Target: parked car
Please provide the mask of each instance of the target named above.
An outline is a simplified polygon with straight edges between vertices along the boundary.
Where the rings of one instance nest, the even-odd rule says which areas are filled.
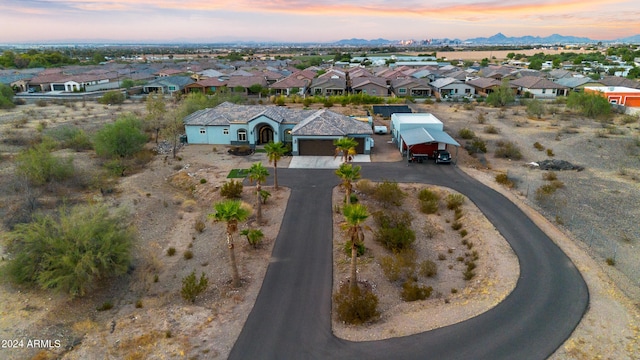
[[[447,164],[451,163],[451,155],[448,151],[444,150],[437,150],[434,153],[435,164],[443,163]]]

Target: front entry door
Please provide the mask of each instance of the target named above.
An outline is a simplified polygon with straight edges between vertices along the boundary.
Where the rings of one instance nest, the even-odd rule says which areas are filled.
[[[259,136],[259,143],[261,144],[265,144],[273,141],[274,133],[272,129],[268,126],[265,126],[260,129]]]

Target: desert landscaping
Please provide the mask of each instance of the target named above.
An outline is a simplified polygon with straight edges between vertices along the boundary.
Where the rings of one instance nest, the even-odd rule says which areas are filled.
[[[257,297],[288,200],[289,188],[274,189],[271,182],[262,187],[272,194],[262,206],[263,224],[258,223],[255,216],[255,187],[245,179],[240,200],[252,207],[253,215],[239,225],[239,230],[259,228],[265,236],[257,247],[250,246],[245,235],[235,234],[235,251],[242,281],[239,288],[232,287],[224,224],[210,219],[214,204],[224,200],[220,189],[233,169],[246,169],[260,161],[273,176],[273,168],[263,151],[244,156],[229,155],[227,146],[185,145],[172,158],[169,143],[149,141],[144,156],[121,177],[103,176],[101,162],[92,151],[56,150],[54,155],[71,159],[79,175],[63,184],[50,183],[39,189],[26,187],[15,174],[15,156],[44,133],[70,124],[91,133],[125,113],[146,116],[145,102],[128,100],[124,104],[109,106],[93,102],[29,104],[0,112],[0,180],[3,241],[11,226],[24,220],[23,210],[31,198],[34,207],[49,213],[61,204],[95,203],[126,211],[136,235],[131,265],[127,274],[102,281],[82,298],[15,284],[4,278],[0,285],[0,339],[57,339],[61,345],[45,349],[29,348],[0,349],[0,358],[15,359],[158,359],[163,358],[226,359]],[[501,109],[476,104],[436,102],[410,105],[414,112],[432,112],[463,146],[453,152],[458,168],[509,198],[537,223],[575,263],[589,286],[590,306],[580,325],[551,359],[636,359],[640,357],[640,230],[636,219],[640,218],[640,120],[619,115],[609,122],[599,122],[571,112],[562,104],[548,104],[544,116],[529,117],[524,106],[511,106]],[[379,297],[380,319],[358,326],[333,321],[333,331],[338,337],[355,341],[375,340],[417,333],[459,322],[490,309],[506,297],[518,281],[518,262],[508,244],[471,201],[461,205],[465,235],[450,225],[461,218],[442,204],[433,214],[421,214],[417,198],[421,189],[428,188],[445,198],[453,189],[411,183],[398,185],[407,196],[401,206],[414,214],[412,227],[416,233],[415,253],[418,263],[428,260],[437,265],[437,274],[418,276],[420,282],[433,288],[427,300],[404,302],[400,296],[397,282],[389,281],[381,265],[388,253],[373,238],[373,232],[365,232],[365,254],[359,258],[359,279],[370,284]],[[334,290],[348,277],[349,258],[345,253],[341,214],[337,210],[334,215]],[[387,134],[377,136],[371,162],[403,161]],[[193,272],[208,277],[208,287],[191,302],[180,296],[184,278]],[[579,170],[540,170],[542,160],[565,160]],[[508,141],[516,146],[522,157],[501,157],[494,155]],[[334,106],[331,111],[363,116],[368,106]],[[477,138],[485,142],[486,150],[470,156],[465,147]],[[357,199],[374,211],[378,205],[356,184]],[[0,269],[12,256],[4,241],[0,245]],[[467,260],[476,258],[474,276],[466,280],[463,274]],[[333,193],[333,204],[339,208],[345,193],[337,186]],[[290,158],[284,157],[277,167],[287,168]],[[388,119],[376,118],[374,123],[388,126]],[[543,191],[545,185],[553,185],[553,191]],[[471,130],[475,137],[460,137]],[[367,227],[376,228],[372,218]]]

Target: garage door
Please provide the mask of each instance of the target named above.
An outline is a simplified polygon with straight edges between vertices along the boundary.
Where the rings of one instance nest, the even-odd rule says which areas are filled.
[[[299,155],[318,156],[334,156],[335,152],[335,147],[333,144],[333,140],[312,140],[299,140]]]

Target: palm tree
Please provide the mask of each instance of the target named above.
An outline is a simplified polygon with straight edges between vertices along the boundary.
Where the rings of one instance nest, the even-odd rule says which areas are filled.
[[[250,167],[248,171],[248,177],[250,182],[256,182],[256,219],[259,225],[262,223],[262,216],[261,207],[262,203],[261,198],[261,183],[265,182],[267,177],[269,174],[268,170],[260,162],[256,162]]]
[[[357,289],[357,257],[358,247],[364,244],[364,231],[362,223],[368,218],[369,214],[365,206],[361,204],[349,204],[344,207],[343,212],[345,219],[345,221],[342,226],[346,231],[347,238],[351,241],[351,271],[350,286],[352,293],[355,293]]]
[[[353,166],[352,164],[342,163],[339,168],[335,171],[336,175],[340,177],[342,181],[342,186],[345,190],[345,200],[346,204],[351,204],[351,194],[353,186],[353,182],[360,179],[360,174],[361,166]]]
[[[268,159],[270,164],[273,164],[274,170],[274,187],[277,191],[278,187],[277,168],[277,163],[284,155],[287,151],[287,149],[282,142],[270,142],[265,144],[264,148],[267,154]]]
[[[334,146],[336,146],[334,158],[335,157],[342,153],[344,163],[349,162],[349,157],[356,154],[356,147],[358,144],[358,142],[352,138],[342,137],[333,141]]]
[[[233,235],[238,229],[238,223],[247,219],[250,214],[250,210],[242,206],[242,203],[238,200],[225,200],[214,205],[215,213],[209,214],[208,217],[216,220],[214,221],[223,221],[226,223],[227,243],[232,271],[232,284],[235,288],[240,286],[240,278],[235,257],[234,248]]]

